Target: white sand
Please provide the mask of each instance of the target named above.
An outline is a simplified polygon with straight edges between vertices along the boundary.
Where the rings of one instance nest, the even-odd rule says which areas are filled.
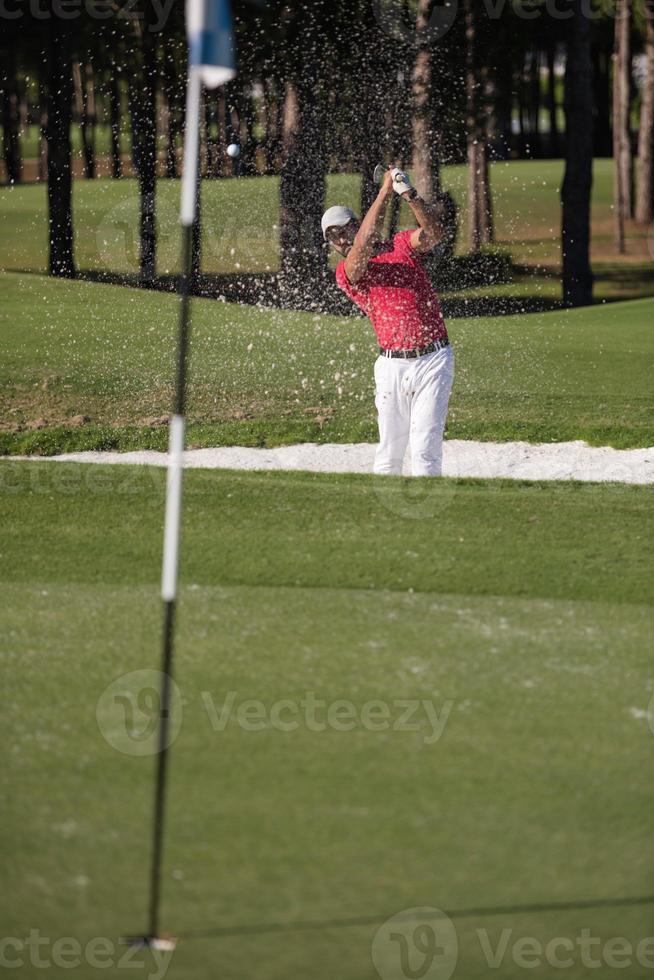
[[[452,440],[444,444],[444,475],[452,477],[498,477],[525,480],[568,480],[646,484],[654,483],[654,448],[627,450],[589,447],[584,441],[544,444],[531,444],[523,442],[498,443]],[[192,468],[221,468],[251,470],[300,470],[318,472],[371,473],[375,448],[373,444],[314,444],[310,443],[272,449],[230,447],[190,450],[185,453],[185,466]],[[153,451],[121,452],[82,452],[49,457],[28,457],[33,459],[112,464],[133,464],[165,466],[167,454]]]

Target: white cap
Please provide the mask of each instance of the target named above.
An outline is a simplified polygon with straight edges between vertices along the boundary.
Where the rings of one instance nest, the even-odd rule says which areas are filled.
[[[324,240],[327,241],[327,231],[330,227],[347,225],[351,220],[357,220],[354,212],[350,209],[341,205],[337,205],[330,208],[324,213],[321,222],[322,231]]]

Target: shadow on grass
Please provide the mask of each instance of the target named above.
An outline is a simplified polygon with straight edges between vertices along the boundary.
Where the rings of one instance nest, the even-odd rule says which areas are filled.
[[[548,903],[539,903],[507,906],[485,907],[447,910],[443,913],[452,920],[513,915],[518,915],[591,909],[643,906],[654,904],[654,896],[620,898]],[[183,932],[183,939],[222,937],[244,935],[254,935],[278,932],[290,932],[333,929],[382,924],[387,920],[388,914],[373,915],[345,918],[263,923]],[[411,917],[407,914],[407,921],[412,921]]]
[[[604,282],[633,289],[638,288],[647,288],[650,294],[654,294],[654,263],[647,262],[616,266],[609,266],[597,262],[594,275],[596,282]]]
[[[285,289],[276,273],[245,273],[241,274],[203,274],[198,277],[193,292],[195,296],[233,303],[270,308],[323,313],[341,316],[364,316],[361,312],[335,284],[333,274],[326,276],[311,292]],[[547,312],[561,307],[558,301],[542,296],[477,296],[442,298],[443,313],[446,317],[453,318],[482,316],[487,317],[498,317],[522,313]],[[178,277],[173,275],[159,276],[150,284],[144,285],[136,274],[120,274],[82,269],[77,277],[87,281],[172,292],[177,291]]]
[[[192,293],[196,296],[226,302],[258,307],[363,317],[362,313],[336,285],[333,272],[329,272],[306,288],[284,286],[278,273],[246,273],[202,274],[197,277]],[[542,295],[483,295],[483,285],[470,284],[465,274],[457,281],[458,264],[451,268],[442,284],[437,284],[437,289],[459,293],[453,296],[443,295],[440,302],[446,318],[495,317],[554,311],[562,308],[561,300]],[[597,303],[611,303],[654,295],[654,267],[646,263],[631,267],[609,268],[600,266],[595,273],[595,282],[615,285],[616,294],[597,299]],[[178,275],[159,275],[150,283],[144,284],[137,273],[119,273],[86,269],[78,271],[76,278],[85,281],[175,293],[178,287]],[[512,273],[519,276],[534,275],[535,269],[516,265],[512,267]],[[13,269],[8,271],[26,275],[44,275],[42,271],[30,269]],[[537,273],[559,278],[554,271],[539,269]],[[475,291],[473,295],[461,295],[460,291],[468,288]],[[640,286],[643,296],[629,295]],[[485,286],[499,284],[495,281]]]

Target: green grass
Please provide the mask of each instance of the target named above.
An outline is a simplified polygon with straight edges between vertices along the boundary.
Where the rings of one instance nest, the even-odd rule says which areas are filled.
[[[38,159],[39,154],[40,128],[35,125],[31,125],[21,130],[21,150],[24,161]],[[96,155],[109,155],[111,151],[111,130],[109,124],[97,124],[94,129],[95,139],[94,147]],[[70,130],[71,146],[73,153],[82,155],[82,144],[81,129],[79,125],[72,125]],[[123,153],[130,152],[131,144],[131,134],[129,125],[124,125],[120,135],[121,143],[121,149]]]
[[[560,299],[560,284],[549,276],[533,271],[538,267],[558,268],[560,261],[560,188],[564,167],[561,160],[496,162],[492,168],[497,243],[510,251],[518,265],[532,267],[531,273],[517,275],[515,282],[501,289],[502,294]],[[277,176],[203,182],[203,270],[208,273],[263,272],[278,269],[279,183]],[[106,178],[91,181],[77,180],[74,187],[75,258],[80,269],[126,274],[138,272],[138,192],[135,180],[112,181]],[[596,160],[593,199],[593,257],[598,275],[596,298],[633,298],[654,293],[646,227],[629,226],[629,254],[625,261],[614,255],[612,243],[612,165],[610,160]],[[46,189],[40,185],[0,188],[0,209],[4,230],[0,251],[0,269],[46,271],[47,255]],[[158,270],[160,274],[176,272],[179,259],[178,215],[179,207],[179,181],[159,180],[157,193],[158,241]],[[344,203],[359,211],[360,175],[333,174],[328,177],[326,204]],[[461,210],[459,249],[465,251],[466,205],[466,168],[444,167],[443,184],[454,193]],[[404,209],[401,223],[411,227],[412,216]],[[625,269],[630,276],[618,274]],[[496,295],[492,286],[488,295]]]
[[[646,723],[651,681],[652,489],[637,487],[470,481],[412,481],[349,476],[191,472],[186,477],[182,580],[176,677],[183,700],[183,726],[173,748],[162,926],[184,936],[168,970],[169,980],[201,980],[219,968],[224,979],[302,977],[372,980],[371,943],[382,918],[423,904],[449,910],[495,908],[495,915],[456,918],[460,959],[454,980],[488,976],[478,929],[496,946],[504,929],[545,942],[557,936],[625,937],[635,944],[651,933],[651,906],[574,908],[585,901],[635,899],[652,894],[651,779],[654,738]],[[99,733],[95,711],[102,692],[120,674],[157,667],[161,614],[158,586],[165,474],[149,468],[81,466],[5,460],[0,465],[3,605],[1,659],[5,679],[3,814],[4,935],[110,939],[145,926],[153,758],[118,753]],[[370,700],[428,699],[445,724],[439,740],[425,720],[415,732],[354,730],[247,731],[232,719],[221,732],[212,726],[207,702],[219,711],[229,691],[263,703],[266,715],[279,699],[349,700],[358,712]],[[314,921],[315,929],[274,932],[256,926]],[[525,974],[508,953],[499,975],[514,980]],[[550,903],[574,906],[526,914],[511,907]],[[566,977],[587,976],[577,953]],[[139,732],[148,722],[148,701],[136,717]],[[19,975],[35,979],[42,972],[28,965]],[[87,966],[74,972],[86,978],[101,973]],[[649,975],[637,966],[625,972],[630,978]],[[538,978],[552,975],[548,966],[530,971]],[[121,977],[124,969],[101,970],[104,977]]]
[[[151,424],[170,410],[178,300],[172,295],[29,275],[6,274],[3,278],[0,348],[0,394],[4,431],[0,432],[0,448],[4,453],[52,452],[98,448],[166,448],[166,426]],[[654,299],[576,310],[504,318],[453,320],[449,325],[459,364],[446,436],[490,440],[562,441],[576,438],[619,447],[654,445],[650,371]],[[199,300],[193,304],[189,442],[194,445],[274,445],[305,441],[376,441],[372,372],[375,350],[368,320],[259,309]],[[73,422],[77,415],[89,420],[78,426]]]

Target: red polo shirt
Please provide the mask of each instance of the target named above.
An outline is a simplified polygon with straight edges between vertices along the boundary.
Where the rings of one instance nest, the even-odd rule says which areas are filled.
[[[448,338],[438,297],[427,276],[418,253],[410,245],[412,230],[397,233],[382,253],[370,259],[364,276],[355,284],[350,283],[345,272],[345,260],[341,261],[336,268],[336,281],[339,286],[370,318],[381,348],[394,350],[424,347],[435,340]]]

